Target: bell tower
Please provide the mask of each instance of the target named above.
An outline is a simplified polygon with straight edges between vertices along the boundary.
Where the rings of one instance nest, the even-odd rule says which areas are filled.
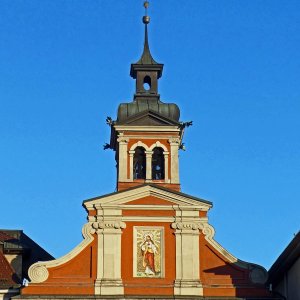
[[[144,3],[146,10],[146,15],[142,18],[145,28],[143,52],[140,59],[135,63],[131,64],[130,75],[136,82],[136,89],[131,103],[121,103],[118,108],[117,120],[109,122],[111,126],[111,138],[109,147],[116,151],[117,173],[117,190],[120,191],[139,185],[146,184],[155,184],[175,190],[180,192],[178,151],[181,145],[183,133],[183,125],[179,122],[180,110],[176,104],[161,102],[158,90],[158,83],[163,71],[163,64],[157,63],[153,58],[150,51],[148,39],[148,26],[150,22],[150,18],[147,14],[148,2]]]

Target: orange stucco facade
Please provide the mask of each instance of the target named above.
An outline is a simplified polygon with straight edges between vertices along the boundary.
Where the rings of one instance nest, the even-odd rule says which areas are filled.
[[[174,297],[174,283],[176,279],[176,229],[172,228],[171,223],[165,220],[170,219],[176,219],[176,210],[172,209],[177,203],[151,195],[123,203],[122,216],[126,223],[126,228],[122,229],[121,240],[121,265],[121,277],[125,296],[147,296]],[[199,278],[204,290],[201,296],[208,297],[272,297],[264,284],[250,282],[251,265],[245,268],[231,262],[217,249],[205,239],[205,235],[200,231],[198,236],[199,254]],[[30,285],[22,289],[22,295],[95,295],[95,282],[97,278],[98,259],[98,239],[97,234],[93,232],[93,240],[87,245],[73,258],[57,266],[48,268],[48,277],[44,282],[28,284]],[[144,227],[151,228],[152,226],[162,228],[164,232],[164,243],[163,260],[164,275],[158,279],[148,276],[138,278],[133,272],[134,250],[134,227]],[[206,212],[200,209],[199,218],[206,218]],[[88,211],[91,216],[97,214],[97,209],[94,208]],[[134,217],[145,218],[145,221],[134,221]],[[148,221],[152,218],[158,221]]]

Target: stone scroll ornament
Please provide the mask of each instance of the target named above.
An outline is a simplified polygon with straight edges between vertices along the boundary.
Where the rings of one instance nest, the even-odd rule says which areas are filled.
[[[29,268],[28,272],[29,278],[31,283],[40,283],[45,281],[49,278],[49,273],[48,268],[55,267],[64,264],[69,261],[77,255],[94,240],[94,236],[95,230],[92,225],[92,222],[89,222],[84,225],[82,229],[82,233],[84,240],[70,252],[64,256],[61,257],[55,260],[48,261],[42,262],[38,262],[34,264]]]

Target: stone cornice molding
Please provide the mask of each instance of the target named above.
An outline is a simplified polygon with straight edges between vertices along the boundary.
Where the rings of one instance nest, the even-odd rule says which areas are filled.
[[[131,131],[150,132],[179,132],[182,130],[177,126],[154,126],[137,126],[119,125],[114,125],[115,130],[118,131]]]
[[[55,267],[64,264],[72,259],[77,255],[94,240],[92,224],[93,223],[89,222],[84,225],[82,229],[82,233],[84,240],[72,250],[67,254],[57,259],[49,261],[42,262],[38,262],[34,264],[29,268],[28,273],[31,283],[38,283],[46,281],[49,275],[48,268]]]
[[[196,211],[194,210],[201,211],[206,211],[206,207],[204,207],[201,205],[194,206],[182,205],[145,205],[141,204],[131,205],[122,204],[116,205],[112,205],[106,204],[108,205],[102,205],[103,208],[114,208],[112,209],[118,208],[124,210],[160,210],[166,210],[179,211],[177,210],[183,211],[181,210],[188,211]],[[97,205],[95,205],[95,208],[97,208]]]

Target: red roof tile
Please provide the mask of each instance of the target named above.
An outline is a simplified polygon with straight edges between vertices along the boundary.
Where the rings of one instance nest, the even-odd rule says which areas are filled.
[[[5,241],[14,239],[14,238],[3,231],[0,231],[0,242],[4,242]]]

